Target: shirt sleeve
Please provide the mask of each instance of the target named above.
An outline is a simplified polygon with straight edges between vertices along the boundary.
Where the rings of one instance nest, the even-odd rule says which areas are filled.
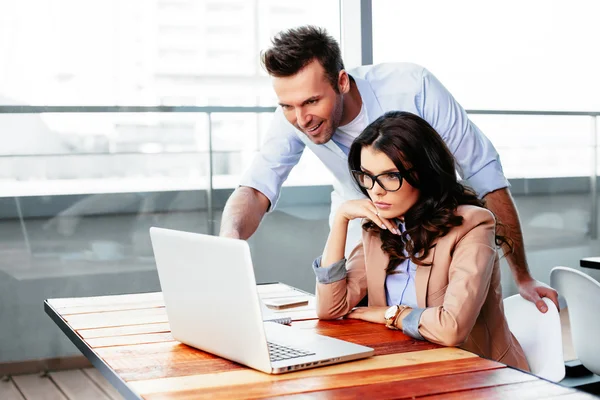
[[[425,309],[426,308],[413,308],[410,312],[402,321],[402,327],[403,333],[409,336],[419,340],[425,340],[418,330],[421,316]]]
[[[284,118],[281,108],[277,108],[264,141],[260,149],[254,158],[250,166],[243,175],[240,181],[240,186],[246,186],[254,188],[264,194],[270,202],[269,212],[274,210],[279,199],[282,184],[287,178],[291,170],[298,162],[304,150],[305,145],[295,132],[293,126]]]
[[[339,281],[346,278],[347,274],[346,269],[346,258],[342,259],[325,268],[321,266],[321,260],[322,256],[319,256],[313,263],[313,270],[315,273],[318,282],[322,284],[327,284]]]
[[[316,288],[315,292],[316,298],[316,312],[319,319],[336,319],[349,313],[365,296],[367,292],[367,280],[366,276],[364,248],[361,241],[353,250],[347,260],[345,259],[335,262],[328,268],[324,268],[320,265],[321,259],[319,258],[313,263],[313,268],[317,277]]]
[[[441,136],[456,159],[461,177],[482,197],[493,191],[510,186],[504,175],[499,155],[491,142],[472,121],[470,121],[465,111],[436,77],[423,67],[422,78],[422,92],[417,105],[423,118],[428,121]]]

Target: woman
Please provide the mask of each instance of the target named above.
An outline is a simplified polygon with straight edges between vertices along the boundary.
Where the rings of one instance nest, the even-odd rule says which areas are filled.
[[[507,238],[497,234],[495,218],[473,191],[458,182],[454,158],[436,131],[423,119],[407,112],[390,112],[370,124],[353,142],[349,155],[349,167],[359,188],[369,198],[347,201],[338,209],[323,254],[313,265],[317,278],[317,312],[320,319],[335,319],[343,316],[383,324],[392,329],[399,329],[411,337],[448,346],[458,346],[479,355],[528,371],[528,365],[521,347],[509,330],[504,316],[497,245],[510,244]],[[344,257],[348,221],[358,218],[365,219],[362,242],[353,250],[347,261]],[[355,307],[368,293],[368,307]]]

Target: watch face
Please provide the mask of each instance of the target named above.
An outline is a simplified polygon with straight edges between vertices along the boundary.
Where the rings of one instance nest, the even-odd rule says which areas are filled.
[[[386,310],[385,315],[385,319],[390,319],[394,317],[398,307],[399,306],[395,305]]]

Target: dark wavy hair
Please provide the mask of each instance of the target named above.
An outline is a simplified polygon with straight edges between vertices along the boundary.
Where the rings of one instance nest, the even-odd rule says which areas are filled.
[[[389,255],[390,259],[386,272],[391,274],[398,264],[408,258],[417,265],[425,265],[423,260],[427,257],[434,241],[438,238],[444,236],[453,228],[462,224],[463,218],[455,213],[459,205],[470,205],[485,207],[485,203],[474,191],[457,180],[455,159],[440,136],[428,122],[413,114],[406,112],[388,112],[369,125],[355,140],[350,149],[348,161],[350,170],[361,170],[361,149],[368,146],[387,155],[399,170],[404,180],[420,191],[420,196],[416,204],[404,214],[405,230],[402,235],[396,235],[387,230],[380,229],[378,225],[370,221],[363,224],[363,229],[379,233],[382,243],[382,250]],[[495,242],[497,246],[506,245],[512,252],[512,240],[496,232]],[[367,190],[359,186],[360,190],[368,197]],[[408,257],[403,253],[405,249]]]
[[[328,34],[325,29],[313,26],[307,25],[280,32],[271,40],[272,46],[265,51],[261,53],[261,61],[264,67],[271,76],[278,77],[286,77],[293,76],[312,61],[316,59],[324,69],[326,77],[335,91],[339,94],[338,81],[339,73],[344,67],[340,48],[336,40]]]

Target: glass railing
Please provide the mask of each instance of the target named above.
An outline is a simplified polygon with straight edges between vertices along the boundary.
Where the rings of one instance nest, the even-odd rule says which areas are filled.
[[[0,149],[0,179],[3,183],[2,197],[13,197],[176,190],[206,190],[209,213],[213,189],[233,188],[262,142],[273,107],[205,107],[133,106],[129,107],[75,106],[0,106],[0,127],[6,137],[18,138],[17,144]],[[546,179],[572,177],[588,177],[592,189],[595,185],[597,172],[597,112],[476,110],[467,110],[475,123],[479,125],[500,152],[506,176],[511,180]],[[290,186],[331,184],[333,177],[309,153],[286,181]],[[10,129],[2,128],[3,122],[9,115],[12,120],[7,124]]]
[[[156,226],[212,234],[218,232],[223,205],[263,140],[273,107],[64,107],[0,106],[0,127],[6,146],[0,149],[0,351],[0,362],[62,356],[78,353],[43,314],[41,303],[46,298],[160,291],[147,229]],[[597,113],[502,111],[470,110],[471,119],[492,139],[500,154],[521,216],[530,265],[539,279],[547,280],[546,273],[555,264],[573,265],[578,256],[589,255],[597,245]],[[315,278],[309,264],[321,251],[327,236],[332,177],[309,150],[287,180],[278,208],[267,216],[250,242],[258,281],[284,281],[312,292]],[[506,295],[515,292],[511,277],[504,265],[502,278]]]

